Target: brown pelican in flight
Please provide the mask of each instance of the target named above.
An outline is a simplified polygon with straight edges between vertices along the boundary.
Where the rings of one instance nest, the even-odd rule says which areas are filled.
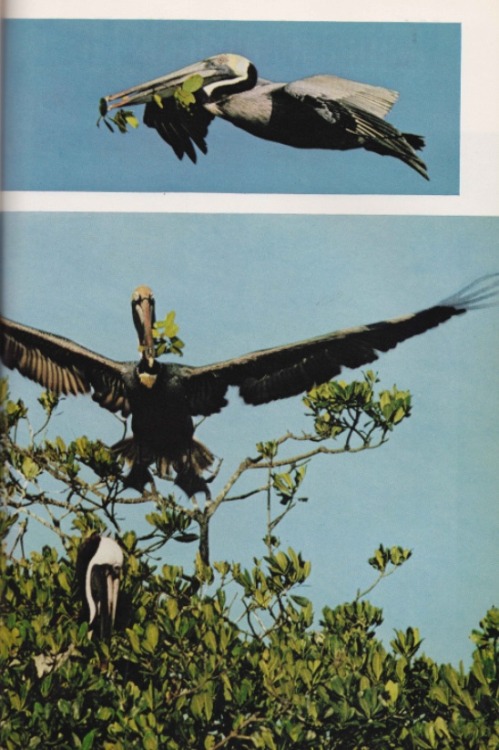
[[[196,163],[195,145],[202,153],[207,154],[206,137],[210,123],[216,115],[257,137],[295,147],[343,150],[361,148],[400,159],[428,180],[426,165],[415,152],[424,147],[424,137],[399,131],[384,120],[399,95],[392,90],[328,75],[317,75],[288,83],[278,83],[259,78],[255,66],[247,58],[234,54],[220,54],[158,78],[101,99],[101,114],[105,117],[108,111],[138,104],[145,104],[144,124],[155,129],[180,160],[185,154]]]
[[[116,617],[120,577],[123,565],[123,552],[120,546],[111,538],[103,537],[98,534],[94,534],[79,545],[76,568],[76,575],[83,601],[83,618],[89,622],[91,633],[95,638],[109,640]]]
[[[91,393],[97,403],[110,411],[132,416],[132,436],[114,446],[133,464],[126,482],[141,491],[152,478],[147,467],[155,461],[160,475],[165,475],[171,467],[176,473],[176,483],[190,496],[201,490],[209,495],[203,472],[212,464],[214,457],[208,448],[194,438],[193,416],[217,414],[225,405],[228,388],[235,385],[246,404],[256,405],[299,394],[338,375],[343,367],[354,368],[376,361],[379,352],[386,352],[406,339],[419,334],[469,310],[484,306],[499,290],[499,273],[479,278],[453,296],[429,308],[397,318],[334,332],[295,343],[261,350],[228,360],[198,367],[171,363],[160,363],[156,357],[152,331],[155,320],[153,293],[147,286],[139,286],[132,295],[132,312],[140,343],[141,355],[139,362],[119,362],[96,353],[65,338],[0,317],[0,353],[5,365],[59,394]]]

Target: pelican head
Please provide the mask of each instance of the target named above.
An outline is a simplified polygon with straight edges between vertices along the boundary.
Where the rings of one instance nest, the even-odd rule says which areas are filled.
[[[257,73],[253,64],[246,58],[236,54],[226,53],[213,56],[158,78],[105,97],[104,101],[108,111],[125,106],[149,103],[155,96],[163,99],[173,96],[176,90],[183,85],[186,81],[194,76],[200,76],[203,80],[201,87],[207,99],[214,94],[233,93],[251,88],[256,84]]]
[[[95,534],[81,544],[78,554],[77,571],[83,596],[84,611],[89,622],[93,635],[101,639],[109,639],[116,615],[120,575],[123,565],[123,553],[121,547],[112,539]]]
[[[134,324],[139,338],[140,349],[142,353],[142,357],[147,363],[150,368],[152,368],[155,360],[155,350],[152,330],[155,322],[155,305],[153,291],[147,286],[143,285],[136,288],[132,296],[132,312]]]

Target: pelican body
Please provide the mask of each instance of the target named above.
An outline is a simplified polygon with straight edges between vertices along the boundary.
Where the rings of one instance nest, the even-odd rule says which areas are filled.
[[[123,564],[123,553],[121,547],[112,539],[94,534],[80,545],[77,559],[76,574],[83,600],[83,618],[89,621],[91,633],[95,638],[109,640],[116,616],[118,601],[119,582]]]
[[[210,450],[194,438],[194,426],[182,377],[182,367],[174,363],[160,365],[156,362],[150,367],[128,369],[124,374],[123,380],[128,396],[133,437],[115,444],[114,448],[132,463],[132,469],[127,478],[127,484],[141,491],[150,478],[147,466],[155,461],[160,476],[167,476],[172,468],[176,473],[176,483],[190,496],[200,491],[209,494],[207,485],[201,474],[213,464],[214,457]]]
[[[480,278],[443,302],[415,313],[376,323],[333,332],[303,341],[253,352],[236,358],[198,367],[159,362],[156,356],[152,333],[155,320],[153,294],[148,286],[137,287],[132,297],[132,314],[139,338],[141,356],[138,362],[118,362],[96,353],[68,339],[0,317],[0,354],[5,365],[58,394],[92,393],[92,398],[103,408],[132,417],[132,435],[113,446],[133,465],[125,483],[141,491],[152,478],[147,468],[154,462],[161,477],[173,470],[176,474],[175,482],[190,496],[200,491],[210,494],[203,473],[215,460],[211,451],[194,437],[193,416],[217,414],[227,404],[226,395],[230,386],[235,386],[246,404],[257,405],[299,394],[338,375],[343,367],[356,368],[375,361],[379,352],[386,352],[404,340],[417,335],[469,310],[485,306],[499,292],[499,273]]]
[[[227,53],[214,56],[164,76],[105,97],[102,112],[137,104],[145,104],[144,124],[155,129],[180,160],[185,154],[195,163],[197,159],[195,145],[202,153],[207,154],[206,137],[209,125],[214,117],[219,117],[257,137],[297,148],[341,150],[361,148],[400,159],[428,180],[427,167],[415,152],[424,147],[424,139],[418,135],[402,133],[384,120],[399,95],[393,90],[328,75],[316,75],[288,83],[278,83],[259,78],[254,64],[241,55]],[[178,93],[185,86],[189,87],[190,98],[182,100]]]

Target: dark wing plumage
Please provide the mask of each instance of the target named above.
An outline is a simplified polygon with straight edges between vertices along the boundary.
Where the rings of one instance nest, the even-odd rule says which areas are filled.
[[[299,394],[338,375],[343,367],[356,368],[370,363],[378,359],[378,352],[385,352],[395,347],[401,342],[439,325],[452,317],[481,306],[492,296],[496,296],[499,283],[499,274],[481,278],[454,296],[433,307],[405,316],[368,325],[339,331],[292,344],[254,352],[241,357],[200,368],[185,368],[183,373],[184,381],[194,414],[209,414],[219,410],[225,403],[224,396],[229,386],[237,386],[244,402],[255,405]]]
[[[337,139],[336,148],[351,147],[353,138],[368,151],[373,151],[382,155],[391,155],[401,159],[428,180],[428,176],[425,163],[414,152],[425,147],[424,139],[420,136],[401,132],[383,119],[398,98],[397,92],[384,88],[355,82],[333,76],[322,76],[318,75],[292,82],[284,88],[284,92],[306,106],[324,121],[334,127]]]
[[[402,133],[388,123],[369,113],[351,106],[348,110],[355,121],[355,132],[358,138],[365,139],[364,147],[368,150],[384,155],[397,156],[421,174],[424,178],[429,180],[425,163],[413,151],[424,149],[425,141],[422,136],[408,133]]]
[[[66,338],[43,331],[0,317],[0,355],[3,362],[9,369],[16,369],[24,376],[38,383],[42,386],[60,395],[92,393],[92,398],[101,406],[113,412],[121,411],[125,417],[130,411],[123,378],[127,365],[109,359],[81,346]]]
[[[161,106],[154,100],[146,104],[143,120],[147,126],[156,129],[161,138],[172,148],[177,157],[181,160],[185,153],[194,164],[198,160],[194,145],[198,147],[203,154],[207,154],[207,147],[205,139],[207,135],[209,125],[213,119],[212,115],[198,102],[188,107],[183,106],[172,96],[161,100]]]

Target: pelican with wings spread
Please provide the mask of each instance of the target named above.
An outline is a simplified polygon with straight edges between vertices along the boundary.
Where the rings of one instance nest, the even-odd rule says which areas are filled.
[[[211,451],[194,437],[193,416],[217,414],[227,403],[226,396],[230,386],[236,387],[245,403],[257,405],[299,394],[338,375],[343,367],[356,368],[377,360],[379,352],[386,352],[404,340],[422,333],[454,317],[487,305],[499,293],[499,273],[479,278],[451,297],[429,308],[397,318],[337,331],[291,344],[273,347],[209,365],[195,366],[158,362],[153,336],[155,318],[153,293],[148,286],[139,286],[132,295],[132,313],[140,344],[141,357],[138,362],[120,362],[94,352],[66,338],[0,317],[0,354],[5,365],[58,394],[90,394],[100,406],[131,418],[132,436],[116,444],[115,449],[131,462],[132,466],[126,483],[141,492],[152,478],[148,468],[154,462],[163,477],[172,469],[176,472],[176,484],[190,496],[201,491],[209,495],[207,483],[203,474],[215,460]]]
[[[424,137],[408,133],[402,133],[384,119],[398,98],[398,93],[390,89],[345,79],[332,75],[317,75],[286,83],[273,82],[259,77],[253,63],[241,55],[227,53],[216,55],[163,76],[102,98],[100,106],[101,115],[105,118],[109,111],[145,103],[144,123],[155,130],[181,160],[185,154],[194,164],[197,159],[195,145],[202,153],[207,154],[206,138],[210,124],[216,116],[257,137],[297,148],[312,149],[345,150],[361,148],[400,159],[428,180],[427,167],[416,152],[424,147]],[[126,116],[115,120],[122,130],[126,130]]]

